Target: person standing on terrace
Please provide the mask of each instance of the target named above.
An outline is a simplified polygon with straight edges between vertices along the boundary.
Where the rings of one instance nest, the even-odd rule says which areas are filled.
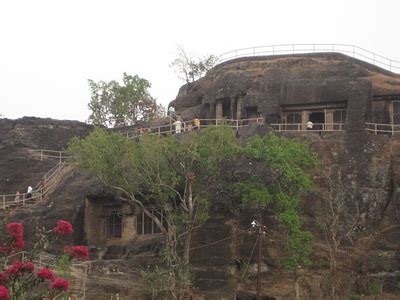
[[[307,130],[313,130],[314,123],[313,125],[313,123],[310,119],[307,123]]]

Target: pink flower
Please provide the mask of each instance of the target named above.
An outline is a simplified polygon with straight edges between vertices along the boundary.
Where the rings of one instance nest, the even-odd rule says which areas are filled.
[[[25,244],[24,240],[20,239],[17,239],[12,245],[14,248],[19,249],[23,249]]]
[[[17,278],[21,276],[21,272],[20,268],[14,265],[5,269],[5,272],[8,276]]]
[[[60,220],[58,222],[57,220],[57,225],[54,229],[53,227],[53,232],[61,236],[69,234],[73,232],[73,228],[71,224],[71,223],[67,222],[69,221]]]
[[[32,273],[33,272],[35,268],[33,263],[31,262],[25,262],[24,264],[23,262],[20,268],[21,271],[24,272]]]
[[[67,291],[69,287],[69,281],[64,279],[56,278],[56,280],[55,278],[51,284],[50,284],[49,288],[51,289],[55,289]]]
[[[0,246],[0,253],[2,253],[6,254],[10,252],[10,247],[4,246]]]
[[[6,252],[12,250],[9,248],[22,249],[24,246],[23,233],[23,229],[22,224],[18,223],[10,223],[6,225],[6,229],[9,236],[12,240],[11,246],[7,248],[5,247],[1,247],[4,248],[1,252]]]
[[[0,272],[0,284],[5,284],[9,281],[9,277],[7,273],[3,272]]]
[[[55,279],[55,276],[53,271],[47,268],[43,268],[36,273],[37,277],[44,279],[48,279],[52,281]]]
[[[32,262],[24,262],[16,261],[12,266],[5,269],[5,273],[10,276],[13,277],[17,278],[21,276],[23,272],[32,273],[34,270],[34,266]]]
[[[74,257],[79,260],[88,260],[89,258],[89,252],[87,247],[85,246],[78,246],[70,247],[66,246],[65,248],[64,246],[64,252],[73,257]]]
[[[22,238],[23,234],[23,229],[22,224],[18,223],[10,223],[6,225],[7,232],[10,237],[13,237],[17,239],[20,238]]]
[[[9,290],[4,286],[0,285],[0,300],[8,300],[9,298]]]

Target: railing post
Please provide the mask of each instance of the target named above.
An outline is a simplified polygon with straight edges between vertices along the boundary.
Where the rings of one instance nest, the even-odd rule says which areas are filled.
[[[236,120],[236,130],[238,130],[239,126],[239,120]]]
[[[3,194],[3,208],[5,211],[6,207],[5,194],[4,196]]]
[[[25,194],[26,196],[25,192],[22,197],[22,204],[24,207],[25,201]]]
[[[391,124],[392,131],[392,135],[394,135],[394,124]]]
[[[42,162],[43,158],[43,150],[40,150],[40,159]]]
[[[162,135],[161,134],[161,130],[160,132],[161,128],[162,127],[158,127],[158,136]]]
[[[60,162],[61,164],[62,158],[62,152],[59,152],[59,156]]]
[[[215,124],[217,127],[218,123],[218,119],[215,119]]]
[[[280,122],[278,125],[278,130],[279,132],[282,131],[282,125]]]
[[[377,125],[375,122],[374,126],[374,130],[376,136],[377,134]]]

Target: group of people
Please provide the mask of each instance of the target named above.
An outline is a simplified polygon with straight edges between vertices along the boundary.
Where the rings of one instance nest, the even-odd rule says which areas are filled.
[[[174,126],[173,132],[178,134],[179,133],[183,131],[189,131],[196,130],[200,129],[201,124],[200,119],[196,118],[189,122],[184,122],[182,118],[178,115],[172,124],[170,124]],[[142,126],[141,126],[137,129],[137,133],[141,136],[148,133],[151,133],[151,128],[146,128]]]
[[[181,133],[183,128],[183,131],[189,131],[196,130],[200,129],[200,119],[196,118],[192,120],[192,122],[187,123],[183,122],[181,118],[178,116],[176,120],[173,124],[175,127],[175,133]],[[186,123],[186,128],[185,126]]]
[[[17,203],[21,201],[22,200],[28,200],[32,199],[32,196],[34,191],[32,187],[30,186],[28,186],[26,194],[24,195],[17,191],[15,195],[15,202]],[[46,182],[44,181],[40,181],[35,191],[42,193],[43,191],[44,186],[45,188]]]

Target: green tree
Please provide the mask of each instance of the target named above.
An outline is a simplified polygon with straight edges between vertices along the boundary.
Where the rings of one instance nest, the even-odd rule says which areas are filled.
[[[262,208],[269,207],[273,208],[277,215],[280,222],[287,230],[287,250],[288,254],[282,262],[286,268],[293,269],[310,263],[309,256],[311,249],[312,234],[302,229],[301,211],[299,204],[304,192],[313,188],[313,182],[309,172],[319,164],[316,155],[311,151],[306,143],[292,139],[288,139],[271,134],[264,137],[257,136],[250,139],[242,150],[242,155],[255,164],[253,170],[238,182],[233,184],[232,188],[235,198],[242,202]]]
[[[233,184],[232,190],[237,199],[248,204],[275,209],[280,221],[286,228],[288,257],[284,262],[287,267],[293,268],[309,263],[310,242],[313,237],[309,232],[302,230],[301,213],[299,206],[300,199],[303,192],[313,187],[312,179],[307,171],[317,165],[317,160],[306,144],[300,142],[271,135],[251,138],[243,147],[239,145],[233,130],[224,126],[206,128],[198,133],[192,133],[178,139],[173,136],[162,138],[155,136],[144,136],[136,143],[118,134],[113,134],[101,129],[97,129],[85,139],[74,139],[69,146],[69,151],[74,158],[77,165],[91,174],[96,176],[108,187],[114,191],[117,197],[138,207],[155,223],[165,237],[165,255],[168,272],[154,270],[163,274],[169,274],[174,278],[165,278],[156,284],[158,294],[160,285],[169,285],[164,288],[175,295],[181,295],[190,288],[190,247],[193,230],[203,224],[207,219],[211,188],[219,188],[233,173],[227,171],[234,166],[237,159],[242,158],[253,161],[259,166]],[[152,213],[153,209],[163,211],[166,225],[161,223],[160,217]]]
[[[88,106],[91,112],[89,118],[89,122],[98,126],[117,127],[133,125],[138,121],[147,120],[165,115],[165,110],[150,94],[148,90],[151,86],[150,82],[145,79],[141,78],[137,75],[134,76],[124,73],[122,86],[119,82],[113,80],[109,82],[102,81],[96,82],[89,79],[88,81],[91,93],[91,100]]]
[[[214,55],[207,55],[203,57],[197,57],[193,55],[186,52],[183,47],[178,47],[178,51],[176,59],[170,64],[170,67],[174,68],[180,79],[185,81],[186,83],[193,82],[198,79],[205,75],[207,71],[214,67],[218,61],[218,57]]]
[[[208,191],[219,177],[223,163],[227,164],[233,160],[236,153],[237,147],[234,131],[229,128],[221,126],[206,129],[198,133],[193,133],[181,139],[171,136],[164,138],[153,136],[143,136],[137,144],[118,134],[109,133],[102,129],[97,129],[85,139],[74,139],[69,146],[69,150],[78,165],[89,173],[98,177],[105,185],[114,190],[118,197],[140,208],[147,216],[153,220],[165,237],[165,255],[168,268],[174,279],[163,281],[175,283],[168,289],[173,293],[181,295],[190,287],[190,274],[189,266],[191,237],[194,229],[200,226],[207,220],[209,202]],[[152,210],[163,211],[166,226],[162,223],[160,215],[153,214]]]

